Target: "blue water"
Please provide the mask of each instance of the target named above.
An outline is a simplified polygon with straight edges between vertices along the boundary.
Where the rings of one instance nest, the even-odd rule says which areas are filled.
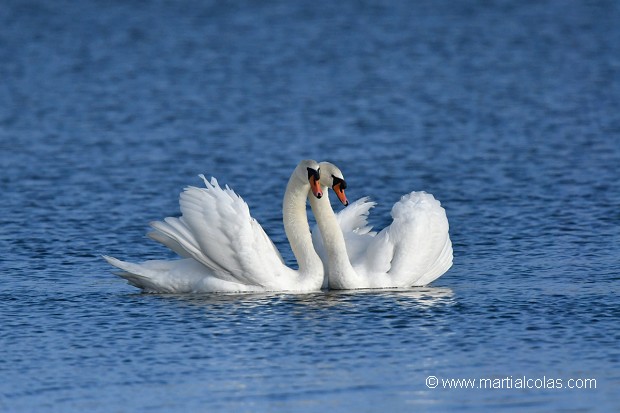
[[[0,10],[0,411],[6,412],[157,412],[248,411],[300,412],[523,411],[620,411],[620,229],[620,3],[613,1],[301,1],[239,2],[201,1],[3,1]],[[149,221],[178,215],[178,194],[186,184],[200,184],[197,174],[213,175],[239,192],[290,264],[295,264],[281,224],[280,203],[289,174],[301,158],[329,159],[341,166],[349,185],[349,200],[370,194],[379,203],[370,220],[380,228],[388,224],[391,205],[410,190],[433,192],[447,210],[455,256],[453,268],[429,287],[402,291],[323,292],[304,295],[212,295],[178,296],[143,294],[112,275],[100,253],[134,261],[174,256],[144,236]],[[430,389],[426,377],[482,379],[596,379],[596,389]]]

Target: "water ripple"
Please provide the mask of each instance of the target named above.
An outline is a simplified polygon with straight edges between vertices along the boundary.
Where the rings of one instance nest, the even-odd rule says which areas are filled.
[[[2,282],[0,286],[0,373],[0,410],[20,412],[41,411],[356,411],[467,410],[618,410],[619,350],[618,262],[620,182],[617,178],[620,93],[618,7],[617,2],[507,1],[493,3],[389,2],[285,2],[234,4],[206,1],[130,3],[9,1],[0,10],[0,154]],[[455,259],[454,267],[430,287],[399,291],[357,291],[305,294],[193,295],[144,295],[110,275],[101,253],[136,261],[174,256],[144,237],[148,221],[178,214],[178,194],[186,184],[200,184],[196,174],[214,175],[241,194],[289,264],[294,261],[281,224],[280,202],[288,175],[298,160],[310,157],[339,163],[348,179],[350,199],[370,195],[379,202],[369,219],[378,229],[390,223],[390,207],[406,192],[425,189],[440,199],[448,214]],[[428,375],[446,378],[523,376],[595,377],[600,385],[593,391],[472,392],[428,389],[423,382]]]

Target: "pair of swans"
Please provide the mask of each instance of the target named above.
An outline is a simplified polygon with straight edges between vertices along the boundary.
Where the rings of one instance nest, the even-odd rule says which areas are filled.
[[[277,249],[258,222],[251,217],[247,203],[227,186],[222,189],[214,177],[209,181],[201,174],[206,188],[187,187],[180,196],[181,218],[170,217],[149,224],[154,230],[147,235],[183,257],[178,260],[152,260],[137,264],[122,261],[112,257],[103,256],[109,263],[122,271],[117,274],[144,291],[170,293],[214,292],[316,291],[322,289],[396,288],[426,285],[445,273],[452,266],[452,248],[445,211],[432,195],[422,192],[413,192],[402,197],[392,208],[393,223],[378,233],[372,231],[367,222],[368,213],[375,203],[363,198],[349,205],[345,194],[346,184],[341,171],[331,163],[302,160],[289,178],[283,202],[283,220],[286,234],[298,263],[298,271],[287,267]],[[328,188],[332,188],[340,201],[349,206],[336,215],[329,201]],[[306,200],[308,198],[318,226],[311,234],[306,213]]]

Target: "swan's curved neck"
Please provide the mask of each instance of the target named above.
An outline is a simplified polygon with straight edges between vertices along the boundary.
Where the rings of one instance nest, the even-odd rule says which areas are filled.
[[[283,203],[283,220],[285,231],[293,252],[298,262],[300,273],[315,275],[322,280],[324,271],[322,262],[315,250],[312,242],[306,209],[306,200],[308,197],[309,189],[309,185],[303,185],[295,176],[291,176],[287,185]]]
[[[324,245],[328,256],[328,267],[330,288],[347,288],[344,284],[349,279],[357,275],[351,264],[347,253],[346,246],[343,234],[334,212],[329,201],[327,188],[323,188],[323,196],[320,200],[310,196],[310,204],[318,226],[319,226]]]

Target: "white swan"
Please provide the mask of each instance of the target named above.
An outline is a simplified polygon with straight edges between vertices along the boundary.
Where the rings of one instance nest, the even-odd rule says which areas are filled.
[[[110,264],[122,270],[118,275],[124,278],[131,284],[148,292],[182,293],[193,292],[224,292],[311,291],[320,290],[324,279],[323,264],[313,247],[306,211],[306,197],[322,196],[319,184],[318,162],[311,160],[304,160],[299,163],[288,182],[283,202],[283,218],[286,234],[299,265],[299,270],[294,270],[286,266],[280,254],[259,223],[250,216],[248,205],[228,187],[221,188],[213,177],[210,183],[201,175],[207,188],[187,187],[180,196],[181,217],[150,223],[154,230],[149,236],[165,245],[184,258],[179,260],[152,260],[137,264],[125,262],[108,256],[103,256]]]
[[[320,162],[321,175],[320,180],[324,195],[320,200],[310,196],[310,202],[318,227],[312,234],[315,247],[327,266],[326,272],[329,277],[329,289],[392,288],[398,288],[427,285],[447,271],[452,265],[452,245],[448,234],[449,227],[445,211],[433,196],[424,192],[412,192],[404,196],[392,208],[393,223],[378,233],[372,232],[367,222],[368,212],[376,204],[363,197],[335,215],[329,201],[328,188],[332,188],[342,203],[348,204],[344,191],[346,184],[341,171],[332,163]]]

